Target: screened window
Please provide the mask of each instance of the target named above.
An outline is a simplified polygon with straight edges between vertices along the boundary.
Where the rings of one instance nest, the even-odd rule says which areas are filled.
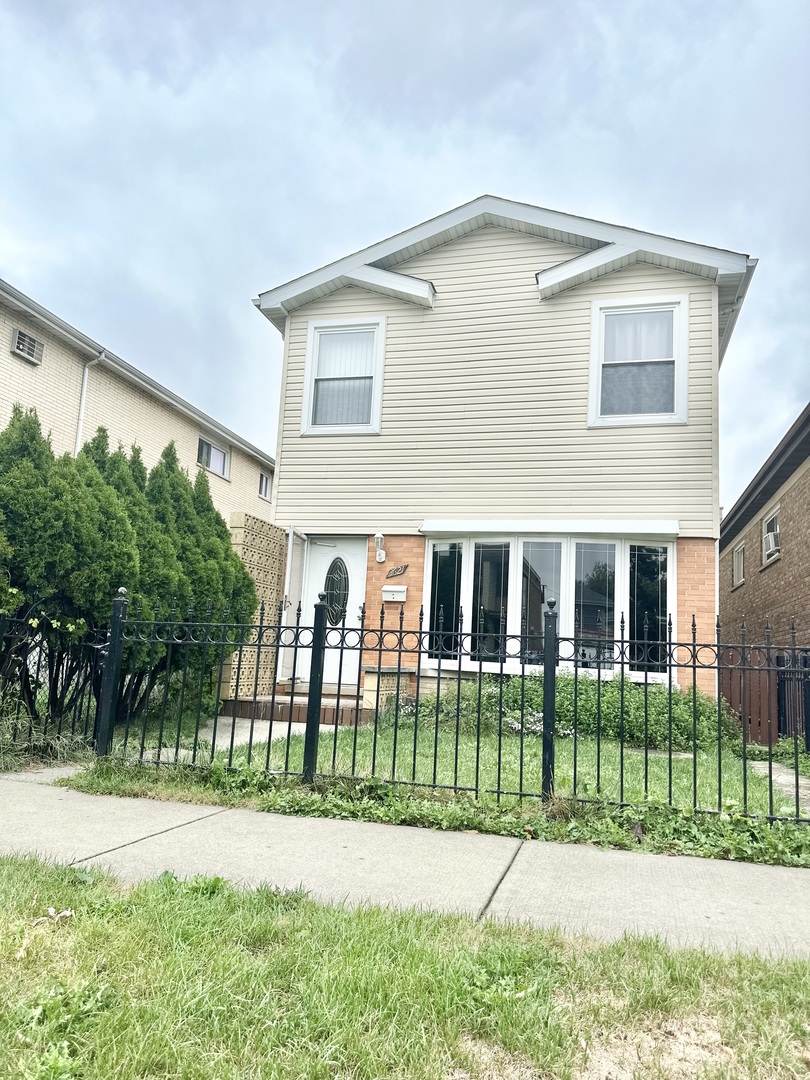
[[[209,441],[200,438],[198,442],[198,453],[197,462],[207,469],[223,477],[227,477],[228,456],[227,452]]]
[[[688,302],[684,296],[673,302],[652,303],[651,299],[637,306],[620,308],[606,304],[594,303],[590,414],[591,424],[646,423],[685,421],[687,364],[685,349],[688,327]]]
[[[367,323],[347,325],[341,324],[310,324],[310,334],[308,362],[308,392],[305,406],[304,433],[350,433],[378,431],[381,397],[383,320],[375,320]]]

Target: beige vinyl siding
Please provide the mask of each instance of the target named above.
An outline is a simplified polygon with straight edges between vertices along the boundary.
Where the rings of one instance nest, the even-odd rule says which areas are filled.
[[[401,272],[431,280],[437,290],[433,311],[350,287],[294,312],[287,321],[275,521],[310,531],[414,531],[427,517],[524,518],[678,518],[683,535],[716,536],[716,289],[705,280],[640,263],[540,302],[535,273],[582,253],[580,249],[489,226],[399,266]],[[587,428],[592,301],[689,293],[689,425]],[[301,437],[302,404],[308,323],[310,319],[362,317],[388,314],[381,434]]]

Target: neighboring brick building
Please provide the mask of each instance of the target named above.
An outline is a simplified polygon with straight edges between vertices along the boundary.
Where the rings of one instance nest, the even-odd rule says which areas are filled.
[[[752,737],[767,742],[769,730],[773,737],[804,730],[804,670],[810,647],[810,562],[807,555],[810,532],[810,403],[802,412],[721,523],[719,574],[720,613],[722,641],[739,644],[744,620],[746,641],[755,650],[747,659],[748,667],[745,712],[749,715]],[[726,695],[737,710],[741,708],[742,688],[738,672]],[[766,644],[766,627],[770,627],[771,650],[756,648]],[[792,649],[792,629],[795,624],[798,650]]]
[[[773,642],[788,645],[794,618],[800,641],[810,644],[810,561],[808,557],[808,538],[810,534],[810,403],[789,430],[721,523],[720,542],[720,614],[724,640],[736,640],[744,617],[749,642],[762,643],[767,620],[770,624]]]
[[[259,596],[272,611],[282,597],[286,538],[284,532],[268,523],[275,465],[274,459],[124,361],[0,279],[0,430],[7,425],[14,404],[36,408],[44,433],[50,437],[55,454],[76,454],[101,425],[109,431],[111,447],[138,445],[147,468],[153,468],[166,444],[174,440],[180,463],[192,476],[200,466],[207,470],[213,502],[233,531],[234,544],[257,582]]]

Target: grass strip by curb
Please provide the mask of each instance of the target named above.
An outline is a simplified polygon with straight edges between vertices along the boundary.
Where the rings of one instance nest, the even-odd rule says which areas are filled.
[[[321,779],[310,789],[293,779],[272,777],[257,769],[229,770],[217,762],[210,766],[147,765],[130,764],[108,759],[99,761],[77,775],[58,781],[63,786],[88,793],[148,798],[247,808],[289,815],[365,821],[456,831],[468,831],[524,838],[599,845],[605,847],[810,868],[810,825],[748,819],[731,808],[720,814],[699,814],[652,802],[626,807],[579,803],[558,798],[545,807],[538,802],[525,802],[522,807],[501,807],[493,800],[475,801],[462,795],[404,788],[372,779],[356,780]]]

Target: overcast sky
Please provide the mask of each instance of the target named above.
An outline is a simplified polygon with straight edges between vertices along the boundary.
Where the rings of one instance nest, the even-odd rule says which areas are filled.
[[[751,254],[760,261],[721,373],[721,501],[728,509],[810,397],[810,169],[810,0],[462,0],[247,2],[243,0],[104,0],[2,0],[0,87],[0,275],[88,335],[274,455],[281,353],[280,335],[250,304],[257,293],[485,193]]]

